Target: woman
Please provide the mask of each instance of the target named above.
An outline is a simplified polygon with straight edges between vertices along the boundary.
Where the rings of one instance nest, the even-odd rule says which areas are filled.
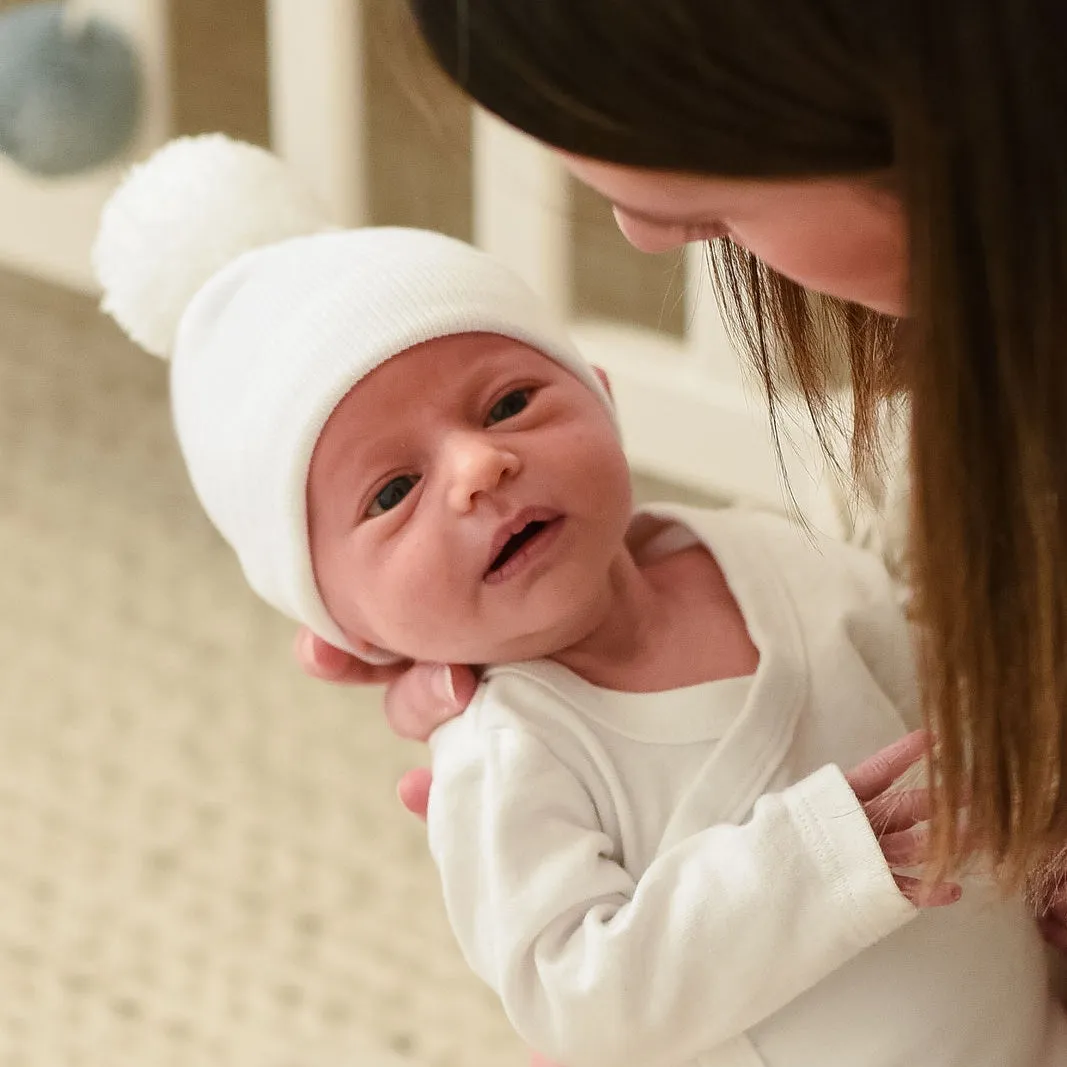
[[[1067,67],[1059,51],[1067,36],[1067,8],[1058,0],[907,0],[869,4],[834,0],[410,0],[418,25],[439,64],[480,104],[557,150],[572,173],[612,201],[621,231],[640,249],[656,251],[710,239],[731,318],[757,363],[773,405],[780,373],[767,354],[779,346],[817,414],[825,393],[824,318],[811,312],[813,292],[848,340],[856,400],[855,460],[860,465],[876,448],[875,405],[890,391],[906,391],[912,417],[910,571],[916,595],[927,718],[937,737],[934,840],[941,869],[975,848],[992,857],[1012,885],[1038,869],[1067,844],[1067,571],[1067,244]],[[302,662],[315,675],[353,681],[394,681],[386,703],[394,730],[419,737],[465,704],[474,686],[469,670],[415,667],[401,677],[360,667],[302,634]],[[427,779],[418,775],[402,785],[409,806],[424,803]],[[967,800],[969,833],[963,841],[955,815]]]

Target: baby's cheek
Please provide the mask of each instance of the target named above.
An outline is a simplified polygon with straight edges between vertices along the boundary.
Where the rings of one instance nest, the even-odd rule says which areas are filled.
[[[418,659],[438,658],[444,638],[459,626],[458,612],[463,599],[452,576],[456,568],[435,546],[423,545],[421,551],[408,551],[397,555],[376,574],[374,594],[368,609],[382,637],[390,641],[390,647]]]

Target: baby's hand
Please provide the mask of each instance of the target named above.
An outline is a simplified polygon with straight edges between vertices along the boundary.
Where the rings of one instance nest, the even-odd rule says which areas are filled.
[[[329,644],[302,627],[296,636],[295,653],[300,666],[309,676],[338,684],[386,686],[384,708],[387,721],[392,731],[407,740],[426,741],[438,726],[463,712],[472,698],[478,681],[469,667],[422,663],[408,663],[380,667],[370,665]],[[425,819],[430,783],[430,771],[424,767],[404,774],[398,786],[398,794],[406,809]]]
[[[1040,930],[1046,941],[1062,953],[1067,953],[1067,849],[1065,849],[1040,872],[1040,877],[1035,879],[1031,891]]]
[[[870,757],[847,774],[846,778],[861,803],[881,846],[884,857],[902,894],[917,907],[935,907],[953,903],[960,898],[960,885],[946,882],[928,886],[920,879],[898,873],[895,869],[921,866],[928,857],[928,832],[926,824],[930,811],[929,791],[925,788],[893,791],[892,787],[904,772],[924,755],[928,742],[927,732],[920,730],[910,734]]]

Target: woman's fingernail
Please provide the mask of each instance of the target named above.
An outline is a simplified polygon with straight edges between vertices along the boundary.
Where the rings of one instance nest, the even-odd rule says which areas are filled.
[[[452,705],[458,704],[452,668],[448,666],[443,666],[434,671],[432,678],[432,687],[435,694],[438,698]]]

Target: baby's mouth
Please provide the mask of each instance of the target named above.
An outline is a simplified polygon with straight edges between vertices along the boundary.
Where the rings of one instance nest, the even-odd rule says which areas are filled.
[[[538,539],[550,527],[556,526],[563,519],[560,514],[544,508],[528,508],[517,514],[513,520],[497,533],[491,550],[493,554],[484,577],[498,576],[516,556]]]
[[[488,574],[495,572],[502,568],[522,547],[532,540],[548,525],[547,521],[535,521],[528,522],[518,533],[511,536],[503,548],[490,565]]]

